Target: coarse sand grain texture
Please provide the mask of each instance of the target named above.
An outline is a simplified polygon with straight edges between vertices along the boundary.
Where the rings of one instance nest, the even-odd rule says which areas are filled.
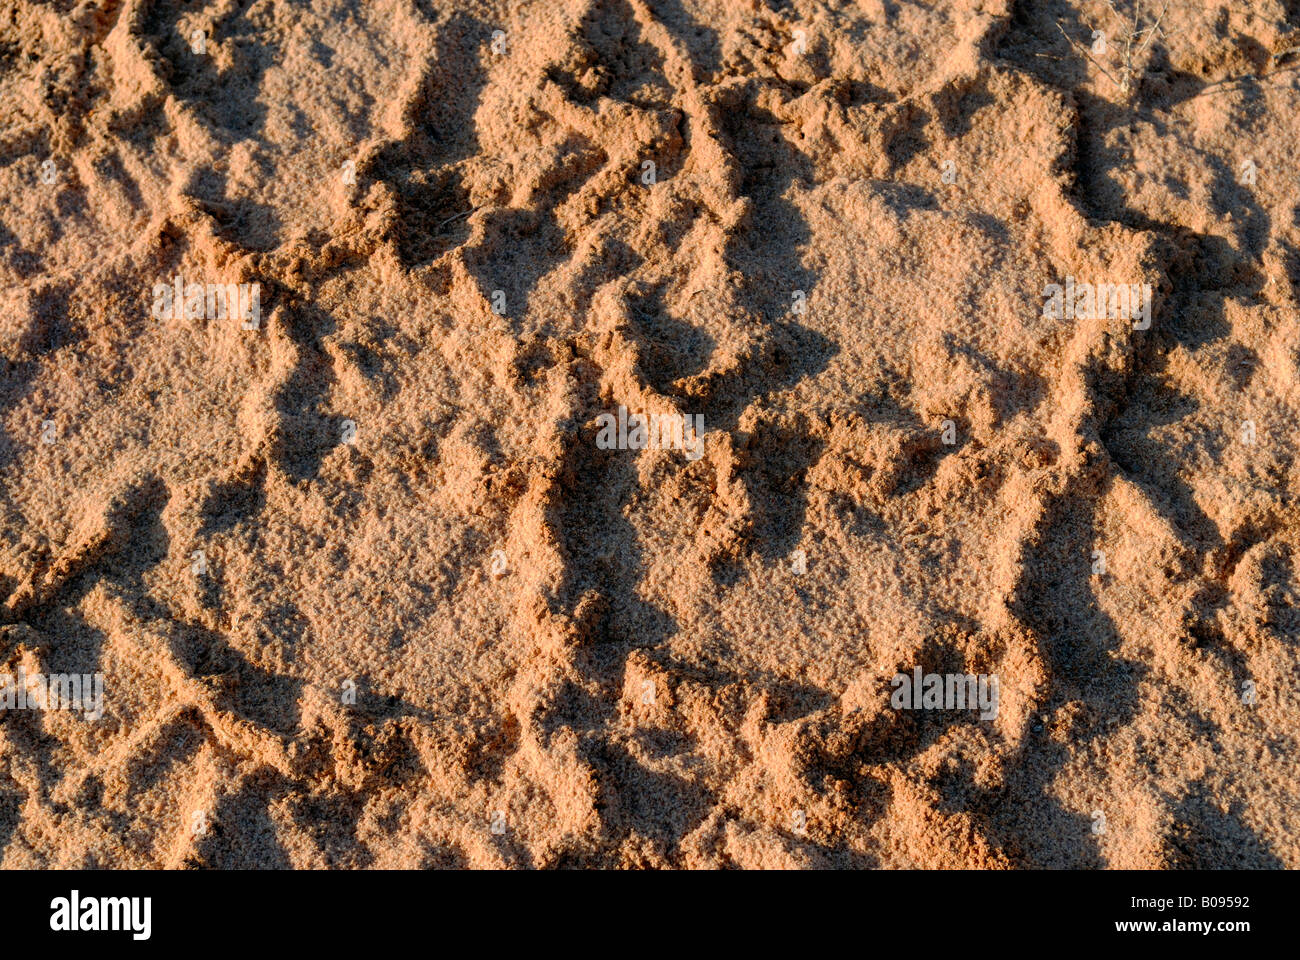
[[[0,867],[1300,868],[1300,3],[1290,0],[260,0],[0,0],[0,683]],[[71,675],[102,680],[102,712],[27,688]],[[968,675],[994,709],[943,699]]]

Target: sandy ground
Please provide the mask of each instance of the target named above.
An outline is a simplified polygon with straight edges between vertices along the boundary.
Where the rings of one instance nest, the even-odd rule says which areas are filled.
[[[1042,0],[632,0],[0,1],[0,675],[102,674],[103,710],[0,707],[0,865],[7,867],[1300,867],[1299,618],[1300,5],[1293,0]],[[919,672],[996,680],[995,716],[955,707],[899,709],[894,675]],[[608,449],[598,434],[617,410],[703,419],[696,449]],[[1053,315],[1047,289],[1070,284],[1132,284],[1149,295],[1149,322],[1083,306]],[[179,274],[183,285],[257,284],[257,325],[204,300],[158,309]]]

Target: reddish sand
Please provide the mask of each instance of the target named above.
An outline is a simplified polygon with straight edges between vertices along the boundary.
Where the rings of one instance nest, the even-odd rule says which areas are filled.
[[[104,712],[0,707],[0,865],[7,867],[1300,867],[1298,408],[1300,8],[1293,0],[1170,0],[1081,0],[595,0],[210,2],[0,0],[0,675],[102,674]],[[967,709],[897,709],[893,677],[916,671],[996,679],[995,717]],[[697,450],[598,443],[603,416],[620,410],[701,422]],[[180,276],[186,284],[257,284],[258,322],[160,300]],[[1051,316],[1046,288],[1123,284],[1150,319],[1093,308]]]

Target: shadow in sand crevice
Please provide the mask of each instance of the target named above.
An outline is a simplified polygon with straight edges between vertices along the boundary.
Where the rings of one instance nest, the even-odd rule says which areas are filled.
[[[1022,574],[1011,605],[1014,614],[1039,640],[1049,686],[1037,712],[1048,717],[1069,704],[1075,705],[1070,749],[1046,735],[1041,728],[1028,732],[1026,741],[1008,761],[1005,788],[977,799],[976,806],[990,827],[990,833],[1029,867],[1095,867],[1104,866],[1090,817],[1068,811],[1054,795],[1055,780],[1074,752],[1115,725],[1130,723],[1139,711],[1139,687],[1151,667],[1116,655],[1122,643],[1119,627],[1100,606],[1090,548],[1079,547],[1100,541],[1097,508],[1102,493],[1077,489],[1087,479],[1077,477],[1066,492],[1049,500],[1035,540],[1026,546]]]
[[[553,66],[547,74],[575,103],[591,106],[604,97],[646,109],[666,109],[672,100],[672,91],[664,72],[664,58],[661,52],[645,40],[643,27],[627,0],[592,0],[582,22],[582,36],[573,38],[575,56],[563,67]]]
[[[603,598],[597,615],[588,627],[592,642],[590,649],[612,644],[630,649],[659,646],[676,632],[676,622],[658,607],[638,598],[637,588],[645,569],[636,529],[624,513],[624,505],[633,501],[639,491],[634,450],[597,450],[593,438],[570,453],[572,485],[566,487],[557,525],[566,561],[566,578],[557,591],[557,601],[563,609],[574,610],[593,590]],[[603,677],[609,685],[615,684],[621,672],[621,657]]]
[[[644,381],[659,394],[687,401],[687,393],[677,383],[696,376],[705,370],[716,347],[716,342],[703,327],[693,325],[669,313],[663,302],[663,284],[644,293],[628,295],[627,302],[632,337],[639,349],[638,371]]]
[[[1224,804],[1221,791],[1213,788],[1203,780],[1190,785],[1190,789],[1173,810],[1174,823],[1164,838],[1165,861],[1169,868],[1198,870],[1223,869],[1251,870],[1282,869],[1287,867],[1269,847],[1266,841],[1246,824],[1239,803]]]
[[[212,29],[204,32],[204,53],[195,52],[193,36],[181,29],[180,22],[188,4],[166,0],[155,0],[145,6],[141,40],[155,48],[159,72],[178,98],[188,106],[225,142],[261,137],[268,111],[260,100],[263,76],[276,57],[273,45],[263,35],[263,29],[247,16],[247,3],[233,4],[223,15],[212,19]],[[239,52],[222,69],[207,48],[227,43]]]
[[[697,81],[705,81],[717,74],[722,68],[721,42],[717,31],[693,17],[680,0],[655,0],[653,12],[669,33],[690,51],[692,73]]]
[[[72,288],[71,283],[45,283],[32,285],[26,292],[26,305],[18,308],[27,313],[27,322],[11,348],[14,352],[8,356],[0,356],[3,374],[0,378],[0,409],[13,410],[20,407],[24,399],[30,395],[43,367],[60,351],[77,344],[85,338],[85,329],[71,314]],[[42,428],[40,421],[31,424],[31,432],[26,444],[14,439],[8,431],[0,431],[0,470],[8,467],[14,459],[16,446],[38,446]],[[8,500],[8,484],[0,485],[0,497]],[[48,409],[47,413],[58,424],[57,411]]]
[[[0,781],[0,857],[1,859],[11,839],[21,823],[25,794],[9,789],[4,782]],[[17,787],[16,783],[10,786]]]
[[[291,789],[291,784],[269,768],[264,769],[244,779],[238,790],[220,797],[205,824],[206,830],[196,840],[191,865],[200,865],[216,869],[290,869],[292,865],[288,852],[280,841],[281,829],[271,815],[272,807],[285,800]]]
[[[309,301],[296,299],[283,310],[285,330],[297,348],[297,361],[290,375],[276,392],[274,402],[278,415],[273,454],[276,464],[295,481],[316,479],[325,456],[342,442],[343,417],[325,413],[322,408],[337,378],[332,359],[323,346],[324,340],[337,330],[337,321],[331,313]]]
[[[813,294],[818,277],[803,265],[802,254],[813,240],[807,222],[787,194],[797,183],[811,182],[813,162],[784,137],[784,127],[775,116],[753,104],[754,88],[744,106],[723,113],[723,139],[742,172],[740,191],[755,204],[751,224],[728,242],[724,257],[737,276],[748,278],[734,292],[736,306],[751,322],[744,330],[749,346],[726,375],[709,379],[702,405],[707,428],[734,432],[742,415],[774,393],[791,388],[823,371],[839,347],[801,320],[795,304],[806,304]],[[802,418],[788,418],[773,409],[760,415],[757,427],[738,443],[747,459],[740,472],[760,515],[751,518],[750,533],[760,555],[770,558],[785,556],[799,539],[807,503],[802,477],[821,454],[821,443],[812,437],[811,428]]]
[[[609,849],[619,850],[633,837],[650,843],[656,854],[670,862],[678,861],[682,842],[709,814],[719,802],[712,792],[677,775],[650,769],[639,762],[623,745],[616,742],[591,741],[586,751],[588,761],[607,775],[602,777],[599,800],[606,843]],[[616,859],[607,866],[620,866]]]
[[[555,268],[570,259],[572,239],[555,212],[590,179],[607,159],[606,153],[582,135],[569,134],[555,150],[553,171],[545,178],[548,186],[533,198],[531,207],[503,207],[484,211],[480,221],[482,241],[462,249],[465,267],[478,283],[484,300],[496,309],[503,294],[502,312],[517,333],[532,309],[539,282]]]
[[[274,209],[268,205],[259,203],[248,197],[231,197],[226,173],[211,166],[201,166],[194,169],[182,190],[184,194],[194,198],[205,213],[212,217],[216,224],[215,235],[245,250],[270,251],[278,245],[282,224]],[[273,176],[273,170],[265,166],[260,172],[265,179]]]
[[[386,182],[396,194],[397,214],[391,224],[399,261],[408,269],[426,265],[467,241],[471,233],[466,221],[473,210],[461,167],[463,162],[481,153],[475,117],[488,76],[472,39],[490,36],[491,26],[457,10],[438,28],[435,55],[426,70],[421,87],[409,109],[412,115],[409,135],[382,146],[358,171],[359,189],[364,190],[363,178]]]

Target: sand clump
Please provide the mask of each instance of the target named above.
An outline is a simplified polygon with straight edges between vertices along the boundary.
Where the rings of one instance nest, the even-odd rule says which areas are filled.
[[[7,867],[1298,867],[1300,536],[1295,497],[1300,249],[1293,145],[1300,118],[1300,13],[1293,2],[1172,0],[1123,88],[1112,80],[1124,28],[1105,1],[561,0],[204,3],[0,1],[0,674],[102,673],[104,717],[54,710],[0,711],[0,865]],[[891,706],[892,677],[915,671],[998,679],[997,716]],[[258,284],[258,320],[154,309],[155,287],[179,277],[202,284]],[[602,415],[619,410],[701,419],[702,455],[668,444],[597,444]],[[1146,290],[1150,323],[1093,309],[1045,317],[1043,288],[1068,282]],[[1062,33],[1091,49],[1093,29],[1112,39],[1094,63]]]

